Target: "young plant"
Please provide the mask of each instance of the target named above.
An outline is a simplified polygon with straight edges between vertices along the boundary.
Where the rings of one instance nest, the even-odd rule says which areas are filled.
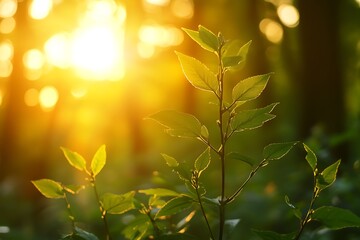
[[[240,109],[244,104],[258,98],[265,88],[272,73],[270,73],[249,77],[236,83],[230,94],[225,91],[226,75],[228,71],[240,69],[243,65],[251,42],[241,45],[236,41],[226,41],[221,33],[215,34],[206,28],[200,25],[198,31],[183,29],[198,45],[216,56],[218,68],[216,74],[212,71],[202,62],[190,56],[176,52],[186,79],[197,89],[208,92],[216,98],[218,116],[213,119],[217,123],[219,135],[218,145],[213,144],[214,140],[210,140],[208,128],[196,117],[190,114],[171,110],[161,111],[150,116],[149,118],[155,120],[166,128],[166,132],[172,136],[184,138],[194,138],[205,144],[205,149],[196,159],[191,167],[185,162],[179,161],[169,155],[163,154],[166,164],[184,181],[189,193],[169,200],[159,211],[156,215],[167,216],[172,215],[190,207],[194,207],[200,211],[203,217],[210,239],[224,239],[225,233],[225,225],[236,226],[240,219],[226,219],[226,207],[236,199],[248,183],[260,169],[268,165],[272,160],[282,159],[298,142],[276,143],[267,145],[263,151],[263,160],[257,161],[238,152],[233,152],[228,149],[228,143],[234,134],[259,128],[276,116],[271,113],[279,103],[273,103],[261,108],[251,109]],[[314,203],[320,192],[332,184],[335,180],[337,171],[340,161],[336,162],[319,174],[316,166],[316,157],[305,144],[305,149],[308,153],[307,159],[314,172],[314,193],[308,211],[303,219],[300,210],[294,208],[295,216],[300,219],[300,228],[297,232],[286,235],[270,232],[256,231],[257,235],[265,239],[299,239],[306,224],[314,220],[322,221],[325,226],[335,228],[354,226],[359,227],[359,218],[345,210],[332,207],[323,207],[313,210]],[[238,187],[236,191],[230,193],[225,189],[227,176],[226,167],[228,160],[236,158],[248,164],[253,167],[247,178]],[[202,173],[207,169],[211,161],[210,151],[214,152],[221,166],[219,195],[215,200],[206,196],[206,188],[200,181]],[[214,230],[204,206],[209,204],[218,206],[218,230]],[[342,216],[340,220],[335,220],[337,213]],[[286,201],[289,206],[293,206],[286,197]],[[351,220],[351,224],[345,220],[348,216]],[[218,232],[217,238],[214,232]],[[231,99],[228,103],[227,99]]]
[[[107,240],[111,239],[107,218],[107,214],[122,214],[130,210],[135,208],[134,199],[135,191],[133,191],[123,194],[106,193],[102,195],[99,194],[96,184],[96,177],[102,170],[106,163],[106,152],[105,145],[102,145],[97,151],[93,157],[89,168],[86,165],[86,161],[81,155],[66,148],[61,148],[65,157],[70,165],[86,174],[86,180],[93,189],[99,208],[104,225]],[[75,239],[94,240],[98,239],[95,235],[84,230],[76,226],[75,219],[72,213],[70,204],[66,194],[70,193],[73,194],[78,194],[81,189],[85,188],[86,185],[75,186],[63,184],[50,179],[40,179],[40,180],[31,181],[35,186],[45,197],[53,199],[61,198],[65,199],[68,212],[72,225],[72,233],[62,238],[63,239]]]

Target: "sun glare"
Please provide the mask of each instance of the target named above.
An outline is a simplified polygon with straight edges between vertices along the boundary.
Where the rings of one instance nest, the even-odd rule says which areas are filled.
[[[33,0],[30,5],[28,11],[29,14],[31,18],[39,20],[42,19],[46,18],[52,9],[53,5],[53,1],[51,0]]]
[[[58,92],[56,88],[52,86],[46,86],[41,89],[39,95],[39,103],[43,110],[51,110],[56,104],[58,100]]]
[[[293,6],[288,4],[281,4],[277,9],[277,13],[282,23],[286,26],[292,28],[296,27],[299,23],[299,18],[300,18],[298,10]]]

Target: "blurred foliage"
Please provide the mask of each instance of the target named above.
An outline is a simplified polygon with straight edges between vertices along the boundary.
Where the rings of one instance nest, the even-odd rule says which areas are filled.
[[[161,26],[171,26],[195,29],[200,23],[233,39],[240,39],[244,44],[252,39],[252,48],[249,52],[245,71],[229,76],[229,80],[240,79],[260,73],[275,72],[265,94],[264,102],[280,102],[276,112],[279,117],[269,125],[252,133],[239,135],[229,144],[255,157],[261,154],[259,147],[274,141],[306,140],[319,156],[319,165],[327,165],[337,159],[342,159],[338,180],[331,189],[324,191],[323,201],[338,206],[351,209],[359,215],[360,209],[357,197],[360,193],[360,97],[360,53],[359,40],[360,4],[355,0],[331,1],[286,1],[298,10],[300,18],[298,25],[290,28],[281,20],[278,9],[285,1],[277,0],[224,0],[118,1],[114,3],[125,5],[126,11],[124,42],[125,76],[120,81],[88,81],[77,74],[74,68],[60,68],[46,65],[37,80],[28,80],[23,63],[23,56],[28,49],[42,49],[47,39],[57,32],[72,32],[79,26],[90,1],[53,1],[52,10],[46,18],[37,20],[29,17],[28,10],[33,0],[18,1],[15,16],[16,26],[10,34],[1,30],[0,43],[11,41],[14,50],[12,58],[12,75],[0,77],[0,239],[57,239],[63,228],[69,228],[63,206],[42,198],[29,181],[46,176],[71,182],[81,182],[82,178],[63,163],[60,146],[68,147],[82,153],[89,158],[97,147],[104,143],[107,145],[108,161],[104,170],[109,173],[98,177],[104,191],[117,189],[121,193],[158,184],[166,186],[177,181],[175,176],[165,175],[167,171],[159,153],[165,151],[184,159],[192,159],[202,151],[194,142],[180,142],[161,133],[161,128],[142,119],[160,109],[177,109],[197,114],[205,124],[216,127],[216,123],[206,122],[207,115],[217,109],[210,107],[201,109],[198,102],[211,101],[206,94],[195,92],[184,80],[173,49],[191,53],[208,64],[213,61],[210,56],[193,48],[193,44],[186,38],[178,46],[166,46],[156,45],[150,58],[144,58],[138,55],[139,31],[143,25],[154,23]],[[248,229],[253,228],[273,229],[281,231],[297,224],[287,213],[284,194],[291,196],[294,203],[308,196],[302,189],[310,185],[311,173],[299,153],[294,153],[288,159],[289,163],[285,166],[275,163],[254,179],[241,201],[229,209],[229,214],[244,219],[239,225],[238,233],[251,239]],[[30,107],[24,103],[24,95],[29,88],[39,90],[48,85],[54,86],[58,93],[58,100],[52,109],[43,109],[39,104]],[[69,199],[79,206],[77,216],[81,216],[80,222],[90,222],[98,217],[98,209],[89,207],[90,195],[82,200]],[[360,231],[351,229],[337,232],[323,231],[312,239],[357,239]],[[281,39],[277,41],[259,27],[263,19],[272,20],[263,22],[283,33]],[[192,8],[194,13],[179,18],[178,11],[171,11],[176,1]],[[228,181],[238,181],[237,174],[247,170],[243,163],[235,161],[229,170],[234,178]],[[219,184],[210,172],[204,176],[210,184]],[[84,90],[86,94],[78,98],[71,93],[76,89]],[[94,221],[91,229],[100,229],[101,223]],[[7,17],[0,15],[1,26]],[[214,173],[218,170],[216,166],[209,166]],[[6,1],[0,0],[1,7]],[[0,58],[4,62],[3,51]],[[119,223],[119,228],[126,223]]]

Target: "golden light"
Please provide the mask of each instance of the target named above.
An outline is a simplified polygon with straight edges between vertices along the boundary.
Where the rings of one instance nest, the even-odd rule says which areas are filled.
[[[119,39],[111,28],[103,26],[93,27],[81,29],[76,32],[72,41],[71,52],[71,58],[72,64],[78,71],[81,76],[90,80],[94,80],[115,79],[123,76],[125,70],[121,68],[121,58],[120,54],[121,52]]]
[[[283,29],[281,25],[277,22],[267,18],[266,18],[262,20],[259,25],[260,31],[265,35],[268,40],[274,43],[278,43],[282,40],[283,36]]]
[[[0,17],[3,18],[9,18],[14,16],[17,10],[17,0],[0,0]]]
[[[46,86],[41,89],[39,95],[39,103],[43,110],[47,111],[52,109],[56,104],[58,100],[58,92],[56,88],[52,86]]]
[[[360,0],[355,0],[355,1],[359,6],[360,8]]]
[[[151,24],[149,25],[143,25],[139,30],[139,39],[143,42],[151,45],[163,47],[174,46],[181,44],[183,40],[183,33],[178,29],[174,27],[170,26],[164,26]]]
[[[80,18],[79,27],[73,33],[70,40],[69,55],[69,63],[75,70],[80,77],[89,80],[118,80],[124,77],[125,73],[123,56],[124,34],[124,23],[126,16],[126,11],[123,5],[118,5],[112,0],[101,0],[97,1],[90,1],[88,5],[87,12]],[[56,44],[49,48],[54,49]]]
[[[292,28],[296,27],[299,23],[299,20],[300,16],[298,11],[293,5],[285,4],[281,4],[277,9],[277,13],[282,23],[286,26]]]
[[[155,53],[155,47],[152,45],[147,43],[141,42],[140,41],[137,45],[137,50],[140,57],[147,59],[152,57]]]
[[[71,91],[71,93],[73,97],[78,99],[83,97],[87,94],[87,90],[86,88],[82,88],[78,87],[79,88],[73,88]]]
[[[45,56],[48,62],[53,65],[60,68],[65,68],[69,67],[70,63],[70,39],[69,34],[65,33],[57,33],[48,39],[45,44],[44,47]]]
[[[1,19],[0,26],[0,33],[4,34],[8,34],[12,32],[15,29],[16,23],[15,19],[13,17],[9,17],[7,18],[6,18],[2,20]]]
[[[2,90],[0,90],[0,106],[1,106],[3,102],[4,94]]]
[[[169,4],[170,0],[145,0],[146,3],[159,6],[164,6],[168,4]]]
[[[26,68],[35,70],[37,69],[41,69],[44,65],[45,62],[44,55],[40,50],[36,49],[31,49],[26,52],[25,53],[23,57],[23,62]]]
[[[173,0],[171,4],[171,10],[173,14],[177,17],[186,19],[190,19],[193,17],[194,13],[194,5],[192,0]]]
[[[38,20],[46,18],[52,9],[53,5],[53,1],[51,0],[33,0],[30,5],[28,11],[30,17]]]
[[[0,61],[12,60],[14,52],[14,48],[11,42],[9,41],[4,41],[0,43]]]
[[[0,78],[6,78],[10,76],[12,72],[13,68],[13,63],[12,65],[11,59],[13,58],[14,50],[12,43],[9,41],[4,41],[0,43]]]
[[[24,101],[27,106],[32,107],[36,106],[39,102],[39,91],[37,89],[33,88],[31,88],[26,91],[24,95]]]

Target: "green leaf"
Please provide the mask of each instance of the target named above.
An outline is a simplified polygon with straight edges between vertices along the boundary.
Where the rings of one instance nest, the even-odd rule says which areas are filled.
[[[250,165],[250,166],[254,166],[257,162],[256,160],[250,157],[244,155],[237,152],[232,152],[227,155],[227,158],[237,160],[239,160]]]
[[[182,28],[190,37],[191,38],[197,43],[204,49],[211,52],[214,52],[213,48],[203,41],[200,37],[199,32],[194,30],[183,28]]]
[[[63,147],[61,147],[61,151],[62,150],[64,155],[68,161],[70,165],[81,171],[85,170],[86,168],[86,162],[84,158],[79,154],[68,149]]]
[[[198,60],[192,57],[186,55],[179,52],[176,52],[177,55],[181,65],[183,72],[189,82],[196,88],[207,91],[216,92],[218,88],[218,81],[216,75],[206,66]]]
[[[202,125],[201,128],[201,136],[205,138],[206,139],[208,139],[209,135],[208,128],[207,130],[206,126]]]
[[[209,147],[195,160],[195,164],[194,165],[196,171],[197,169],[199,176],[200,176],[203,171],[209,166],[211,159],[210,152],[210,148]]]
[[[294,146],[299,142],[286,142],[284,143],[273,143],[266,146],[263,151],[263,155],[264,159],[269,160],[277,160],[283,157],[291,150],[293,146]]]
[[[105,165],[106,163],[106,149],[105,145],[102,145],[97,151],[94,156],[91,163],[91,170],[93,174],[94,178],[100,172]]]
[[[100,200],[105,211],[110,214],[122,214],[130,210],[135,208],[134,201],[135,190],[124,194],[120,194],[106,193],[102,195]]]
[[[80,237],[85,240],[98,240],[98,239],[95,235],[84,230],[78,227],[75,227],[75,235]]]
[[[182,196],[174,198],[167,202],[158,212],[155,217],[155,219],[164,216],[168,216],[176,214],[185,210],[191,207],[194,202],[192,198],[188,197],[189,196],[182,195]]]
[[[294,216],[298,218],[300,220],[302,220],[302,212],[299,210],[301,209],[299,209],[292,204],[291,205],[290,200],[288,196],[286,194],[285,197],[285,201],[288,206],[292,209]]]
[[[296,233],[282,234],[270,231],[257,230],[253,229],[251,230],[262,239],[265,240],[293,240],[296,235]]]
[[[269,74],[259,75],[251,77],[248,78],[241,81],[233,88],[232,92],[232,96],[233,102],[246,102],[257,98],[262,92],[265,88],[271,75],[272,75],[270,72]]]
[[[85,186],[83,185],[64,185],[63,188],[68,192],[72,194],[78,194],[81,190],[85,189]]]
[[[138,215],[133,221],[126,225],[122,232],[123,234],[126,238],[127,239],[137,240],[146,239],[145,237],[148,231],[151,227],[151,224],[149,219],[148,216],[144,215]]]
[[[176,159],[166,154],[161,154],[162,156],[165,160],[168,166],[174,168],[178,166],[179,164]]]
[[[234,132],[239,132],[247,130],[251,130],[260,127],[266,122],[276,117],[274,116],[276,115],[270,114],[278,103],[273,103],[263,108],[248,110],[241,111],[236,114],[234,118],[232,118],[231,122],[231,126]]]
[[[331,185],[335,182],[337,173],[341,160],[339,160],[333,164],[329,166],[325,169],[318,175],[317,176],[316,186],[320,191],[323,190]]]
[[[50,179],[39,179],[41,180],[37,180],[31,181],[34,185],[40,192],[43,195],[48,198],[55,199],[61,198],[65,198],[65,193],[63,192],[63,188],[61,184],[61,183],[54,181]]]
[[[148,117],[156,121],[167,128],[166,132],[172,136],[180,137],[184,137],[197,138],[201,136],[202,126],[199,120],[194,116],[190,114],[180,112],[172,110],[164,110],[166,111],[161,111]]]
[[[199,24],[198,30],[200,39],[207,45],[210,46],[213,51],[217,51],[219,47],[219,43],[218,38],[215,34],[208,29],[200,25]]]
[[[142,193],[148,195],[165,196],[179,196],[180,194],[172,190],[163,188],[150,188],[152,189],[139,190],[139,193]]]
[[[351,227],[360,227],[360,217],[348,210],[331,206],[322,206],[314,211],[314,212],[311,216],[312,221],[313,220],[319,221],[326,227],[334,230]]]
[[[317,158],[314,152],[304,143],[303,144],[304,148],[307,153],[306,157],[305,158],[312,169],[314,173],[315,173],[317,166]]]
[[[226,68],[230,68],[235,70],[242,67],[243,63],[245,62],[248,51],[251,44],[251,41],[242,46],[239,40],[233,40],[235,41],[231,41],[224,45],[223,50],[224,48],[224,54],[223,52],[222,58],[223,66]]]

